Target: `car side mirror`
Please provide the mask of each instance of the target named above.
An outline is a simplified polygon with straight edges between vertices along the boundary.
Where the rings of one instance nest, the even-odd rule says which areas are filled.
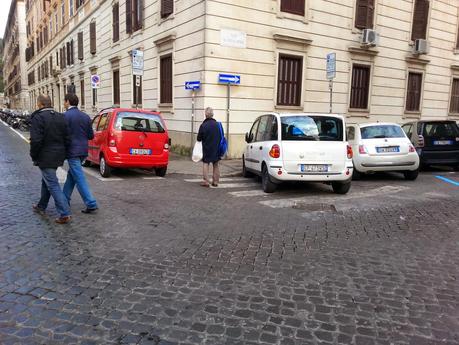
[[[250,142],[249,137],[249,133],[245,133],[245,139],[246,143],[249,143]]]

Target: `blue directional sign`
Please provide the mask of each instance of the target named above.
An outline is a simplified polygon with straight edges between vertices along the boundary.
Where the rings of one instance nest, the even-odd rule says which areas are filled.
[[[201,82],[199,81],[188,81],[186,82],[185,83],[185,89],[188,90],[193,90],[200,89],[201,85]]]
[[[240,85],[240,80],[241,79],[239,75],[221,74],[219,74],[219,83],[232,84]]]

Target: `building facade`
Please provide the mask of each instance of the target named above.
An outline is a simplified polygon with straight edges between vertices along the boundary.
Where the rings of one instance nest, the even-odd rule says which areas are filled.
[[[230,156],[240,156],[244,146],[244,136],[257,116],[267,112],[330,112],[330,95],[332,95],[332,112],[344,114],[349,122],[390,121],[401,123],[412,118],[459,119],[459,83],[458,0],[218,0],[27,0],[27,22],[28,44],[27,48],[29,96],[32,104],[39,93],[46,93],[52,97],[57,108],[61,108],[64,92],[75,92],[81,99],[81,105],[89,114],[110,106],[137,107],[159,111],[164,115],[174,144],[189,146],[203,118],[203,109],[209,105],[215,109],[216,118],[223,123],[229,137]],[[144,71],[141,77],[133,77],[131,63],[132,50],[144,51]],[[327,78],[326,59],[328,53],[336,53],[336,72],[331,84]],[[229,87],[218,80],[221,73],[240,76],[240,84]],[[201,88],[195,92],[185,89],[186,81],[201,81]],[[101,80],[97,89],[92,89],[91,78],[96,74]],[[192,102],[196,110],[192,117]]]
[[[26,35],[25,14],[26,13],[24,0],[13,0],[11,4],[6,27],[3,39],[3,65],[4,87],[4,100],[7,107],[18,109],[26,109],[30,107],[27,86],[27,70],[25,58]]]

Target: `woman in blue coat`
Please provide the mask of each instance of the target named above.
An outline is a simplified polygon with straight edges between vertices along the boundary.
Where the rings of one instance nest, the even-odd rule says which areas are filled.
[[[219,182],[220,174],[218,162],[221,158],[219,155],[219,146],[221,138],[220,127],[217,121],[213,118],[214,114],[212,108],[207,107],[205,111],[205,119],[201,125],[198,132],[197,141],[202,141],[203,151],[203,180],[200,184],[205,187],[210,187],[208,176],[210,162],[213,166],[213,173],[212,186],[217,187]]]

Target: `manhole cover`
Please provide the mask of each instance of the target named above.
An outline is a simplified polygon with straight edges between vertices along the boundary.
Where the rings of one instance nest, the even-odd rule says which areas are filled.
[[[312,212],[316,212],[320,211],[325,212],[335,212],[337,211],[334,205],[318,203],[316,204],[312,204],[304,202],[295,202],[292,208],[295,209]]]

